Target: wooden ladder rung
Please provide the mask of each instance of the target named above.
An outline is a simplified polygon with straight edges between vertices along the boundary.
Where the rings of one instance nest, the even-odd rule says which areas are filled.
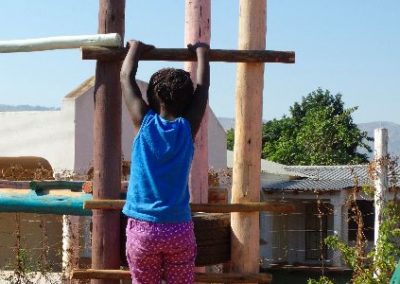
[[[199,273],[195,272],[195,281],[198,282],[225,283],[271,283],[272,279],[272,275],[267,273]],[[117,270],[95,269],[77,269],[72,271],[70,278],[73,279],[131,279],[130,272],[127,270]]]
[[[231,50],[211,49],[209,55],[209,60],[216,62],[236,62],[259,63],[295,63],[295,52],[291,51],[252,50]],[[150,60],[173,61],[196,61],[196,55],[185,48],[155,48],[143,54],[139,60]],[[91,46],[86,46],[81,48],[82,55],[82,59],[87,60],[122,60],[126,57],[127,49],[125,48],[115,48]]]
[[[260,202],[250,202],[246,203],[241,203],[219,204],[190,204],[192,212],[219,213],[244,212],[255,212],[260,211],[282,213],[289,213],[294,212],[294,205],[290,203],[282,203]],[[125,200],[118,200],[98,199],[96,200],[89,200],[84,202],[83,209],[112,210],[121,210],[125,204]]]

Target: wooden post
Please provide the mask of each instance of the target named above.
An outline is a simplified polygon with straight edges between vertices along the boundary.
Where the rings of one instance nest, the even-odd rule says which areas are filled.
[[[256,202],[260,200],[261,135],[263,82],[264,65],[260,63],[239,63],[237,69],[236,82],[236,102],[234,156],[232,199],[232,203]],[[240,273],[255,273],[259,271],[259,213],[231,213],[232,239],[231,246],[232,271]],[[239,49],[265,49],[266,29],[266,0],[240,0],[239,29]]]
[[[207,131],[208,127],[208,110],[206,109],[200,128],[195,139],[195,151],[191,171],[189,183],[191,199],[192,202],[201,203],[208,203],[208,135]],[[200,41],[210,44],[210,25],[211,7],[210,0],[185,0],[185,46],[190,43],[194,43]],[[185,70],[191,73],[191,78],[196,79],[197,63],[195,62],[185,62]],[[195,85],[196,85],[195,79],[193,80]]]
[[[388,154],[388,133],[387,129],[383,128],[379,128],[374,130],[374,143],[375,161],[376,165],[375,169],[376,173],[376,178],[374,182],[375,186],[375,190],[374,203],[375,211],[374,234],[374,244],[376,248],[379,233],[380,225],[382,218],[382,209],[384,205],[385,200],[385,196],[388,188],[388,160],[387,162]]]
[[[95,90],[94,101],[95,106],[94,115],[94,148],[93,152],[94,176],[93,184],[94,188],[93,199],[117,199],[120,193],[121,179],[121,94],[119,74],[120,74],[121,62],[117,61],[109,62],[98,61],[96,65]],[[118,269],[120,266],[120,228],[119,211],[113,211],[93,210],[92,266],[95,269]],[[123,42],[125,19],[125,0],[100,0],[99,5],[99,33],[119,33]],[[113,283],[119,283],[119,281],[111,280],[92,280],[92,283],[100,284]]]

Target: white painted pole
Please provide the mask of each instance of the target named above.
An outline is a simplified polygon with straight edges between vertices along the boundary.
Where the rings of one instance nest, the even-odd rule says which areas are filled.
[[[379,230],[382,217],[382,209],[384,205],[385,200],[385,196],[388,188],[388,167],[387,163],[388,149],[388,133],[387,129],[383,128],[379,128],[374,130],[374,141],[375,163],[376,179],[374,180],[375,190],[374,202],[375,210],[374,235],[374,244],[376,247],[379,234]]]
[[[69,279],[73,269],[76,268],[79,260],[79,216],[75,216],[63,215],[62,248],[62,271],[64,279]]]
[[[116,33],[111,33],[107,34],[82,35],[74,36],[59,36],[55,37],[39,38],[18,40],[14,40],[0,41],[0,53],[25,52],[39,51],[59,49],[68,49],[79,48],[83,46],[94,46],[117,47],[121,47],[122,43],[120,35]]]

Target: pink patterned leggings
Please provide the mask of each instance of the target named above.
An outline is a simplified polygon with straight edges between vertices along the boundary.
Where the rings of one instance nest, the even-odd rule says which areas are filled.
[[[127,240],[126,245],[126,254],[132,278],[132,283],[149,284],[160,284],[163,278],[167,283],[180,284],[193,283],[194,279],[194,265],[196,253],[196,243],[194,234],[192,221],[181,223],[174,223],[168,224],[147,222],[129,218],[126,229]]]

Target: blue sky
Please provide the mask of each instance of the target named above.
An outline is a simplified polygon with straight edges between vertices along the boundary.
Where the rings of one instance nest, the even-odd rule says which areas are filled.
[[[400,72],[400,0],[374,0],[353,1],[339,0],[332,1],[320,0],[293,1],[288,0],[268,0],[267,13],[267,49],[296,51],[296,64],[267,64],[265,71],[263,114],[264,119],[280,118],[292,104],[319,87],[330,90],[334,93],[340,92],[347,107],[360,106],[353,116],[357,123],[375,121],[391,121],[400,124],[398,109],[400,105],[400,93],[398,85]],[[95,62],[81,60],[79,50],[0,54],[0,104],[26,104],[59,107],[63,97],[88,77],[94,74]],[[92,34],[97,32],[98,0],[1,0],[0,5],[0,40],[66,35]],[[126,38],[136,38],[159,47],[183,47],[184,37],[184,1],[170,0],[127,0],[126,11]],[[238,0],[212,0],[212,27],[211,48],[236,49],[238,32]],[[210,104],[217,116],[234,117],[235,77],[235,63],[212,63],[212,68]],[[145,80],[157,69],[167,66],[182,67],[181,63],[157,62],[142,62],[139,68],[138,78]]]

